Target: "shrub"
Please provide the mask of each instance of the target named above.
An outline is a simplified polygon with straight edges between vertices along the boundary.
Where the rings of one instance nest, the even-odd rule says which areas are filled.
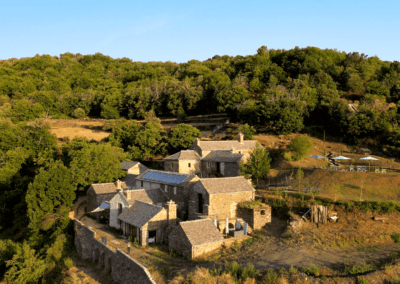
[[[84,115],[86,115],[84,110],[80,108],[77,108],[73,111],[72,116],[75,118],[82,118],[86,116]]]
[[[270,269],[268,269],[266,274],[263,279],[264,280],[263,283],[268,284],[273,284],[277,283],[277,280],[278,276],[271,267]]]
[[[64,260],[64,263],[68,269],[71,269],[73,266],[74,265],[72,259],[70,258],[68,258]]]
[[[315,266],[317,265],[312,264],[308,267],[304,267],[300,270],[304,273],[311,276],[318,276],[320,275],[320,271],[319,267]]]
[[[307,136],[301,136],[299,135],[294,138],[291,141],[289,145],[289,149],[291,150],[293,154],[295,159],[298,161],[303,159],[308,156],[309,152],[310,153],[314,146],[311,138]]]
[[[224,273],[230,273],[235,281],[237,282],[241,281],[245,281],[248,278],[255,278],[255,277],[258,272],[251,263],[249,263],[244,267],[242,267],[239,263],[235,261],[229,264],[226,260],[225,265],[225,269]]]
[[[292,266],[291,266],[288,271],[289,271],[290,274],[297,274],[298,272],[298,270]]]
[[[359,264],[357,263],[353,265],[349,265],[347,264],[346,263],[344,272],[347,274],[352,274],[352,275],[356,274],[360,274],[372,271],[376,268],[375,267],[373,264],[369,264],[365,262],[363,262]]]
[[[393,233],[390,235],[394,242],[396,243],[400,243],[400,234],[398,233]]]
[[[253,126],[251,126],[247,124],[242,124],[244,125],[240,125],[238,129],[244,136],[245,140],[253,140],[254,138],[255,137],[253,135],[256,131]]]
[[[361,277],[357,279],[357,284],[369,284],[369,283],[365,278],[361,278]]]
[[[292,152],[288,151],[284,151],[283,156],[284,160],[288,161],[292,161],[292,156],[293,156]]]

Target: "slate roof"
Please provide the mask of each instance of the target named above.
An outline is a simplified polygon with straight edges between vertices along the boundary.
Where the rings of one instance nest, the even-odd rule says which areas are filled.
[[[126,209],[119,215],[118,219],[129,224],[138,228],[141,228],[160,212],[163,210],[163,207],[136,200],[130,207]]]
[[[116,182],[112,183],[106,183],[92,184],[91,186],[95,192],[97,194],[101,194],[116,193],[117,191],[117,189]],[[122,188],[125,189],[129,188],[129,187],[126,183],[122,182]]]
[[[242,144],[237,140],[225,140],[223,141],[198,141],[198,147],[202,149],[203,151],[222,150],[229,150],[233,148],[235,150],[247,150],[255,148],[256,146],[257,141],[253,140],[244,140]]]
[[[210,194],[222,194],[238,192],[251,192],[255,191],[252,185],[242,176],[237,177],[217,178],[204,178],[199,180],[199,181],[206,191]]]
[[[152,170],[148,170],[143,173],[139,175],[136,179],[139,180],[155,182],[166,184],[179,185],[183,185],[193,179],[196,175],[194,174],[186,174],[173,172],[163,171]]]
[[[225,240],[224,239],[220,232],[210,219],[204,219],[202,220],[197,220],[193,221],[181,222],[179,224],[181,227],[192,246],[194,246],[221,241]]]
[[[224,150],[219,150],[215,151],[212,151],[208,154],[201,160],[205,161],[224,162],[239,162],[244,156],[244,154],[234,153],[233,153],[229,150],[230,151]]]
[[[121,164],[121,169],[124,170],[128,170],[133,167],[139,163],[138,161],[123,161]]]
[[[200,160],[200,156],[193,150],[183,150],[170,156],[165,158],[165,160]]]
[[[127,193],[128,192],[124,191],[124,196],[128,204],[132,205],[136,199],[137,200],[152,204],[164,203],[168,201],[168,199],[166,195],[159,189],[134,189],[136,190],[131,190],[131,199],[127,199]]]
[[[136,185],[136,179],[138,175],[136,174],[128,174],[123,178],[122,177],[121,181],[125,182],[127,186],[131,187],[135,187]]]

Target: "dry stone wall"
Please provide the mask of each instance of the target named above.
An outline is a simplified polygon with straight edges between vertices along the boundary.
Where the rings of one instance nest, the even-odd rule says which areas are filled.
[[[118,249],[114,249],[95,238],[96,233],[78,220],[74,220],[75,240],[75,244],[77,252],[82,258],[91,260],[99,266],[99,268],[110,274],[114,280],[121,284],[126,284],[130,283],[135,284],[142,284],[155,283],[146,268],[143,266],[136,260]]]

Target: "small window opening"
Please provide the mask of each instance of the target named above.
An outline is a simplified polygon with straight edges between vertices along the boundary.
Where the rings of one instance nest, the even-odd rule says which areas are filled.
[[[174,187],[174,194],[175,196],[177,192],[177,188],[175,187]]]
[[[265,215],[265,210],[261,210],[260,213],[261,215]]]
[[[191,167],[191,163],[188,163],[188,167],[190,168]]]
[[[143,187],[143,181],[141,181],[141,187]]]

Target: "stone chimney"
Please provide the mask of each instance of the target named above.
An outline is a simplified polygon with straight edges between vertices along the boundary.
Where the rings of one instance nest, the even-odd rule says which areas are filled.
[[[239,133],[238,138],[240,144],[243,144],[244,142],[244,135],[241,133]]]
[[[131,190],[127,190],[126,193],[127,198],[129,201],[132,197],[132,191]]]
[[[235,150],[233,146],[230,150],[231,153],[234,153],[234,149]]]
[[[169,202],[165,203],[164,207],[166,208],[167,212],[167,218],[169,226],[171,226],[176,225],[177,219],[177,207],[176,203],[171,200]]]
[[[198,146],[200,145],[200,140],[201,139],[197,138],[195,140],[195,145]]]
[[[118,179],[116,182],[117,191],[121,191],[122,189],[122,182]]]

